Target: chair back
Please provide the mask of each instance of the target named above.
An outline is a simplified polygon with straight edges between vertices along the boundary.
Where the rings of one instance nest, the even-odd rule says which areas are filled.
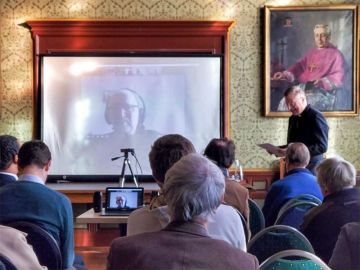
[[[249,239],[250,237],[247,226],[247,223],[245,218],[241,213],[241,212],[234,208],[236,210],[240,217],[243,227],[243,229],[245,237],[246,243],[248,243],[250,239]]]
[[[306,251],[314,253],[314,249],[306,237],[300,232],[296,229],[285,225],[276,225],[265,228],[261,231],[252,238],[248,244],[248,252],[256,256],[260,264],[269,257],[280,251],[291,249],[297,249]]]
[[[250,227],[251,235],[252,236],[256,235],[258,232],[265,228],[265,219],[261,209],[254,200],[250,199],[248,199],[249,209],[249,223]]]
[[[17,269],[13,263],[11,262],[9,258],[2,254],[0,254],[0,270],[4,269],[7,270],[17,270]]]
[[[27,240],[30,245],[32,245],[34,251],[38,258],[41,265],[47,266],[48,269],[62,269],[62,261],[61,252],[57,243],[55,239],[48,232],[43,229],[38,225],[34,223],[26,221],[18,221],[14,222],[10,222],[5,225],[17,229],[26,233],[27,235]]]
[[[313,195],[309,194],[301,194],[287,201],[281,208],[279,212],[278,216],[289,207],[293,204],[299,202],[305,201],[309,201],[317,204],[318,205],[322,204],[322,202],[320,199]]]
[[[318,206],[316,203],[308,201],[299,201],[288,206],[288,208],[281,212],[278,216],[274,224],[278,224],[287,225],[297,229],[299,229],[301,224],[303,223],[303,219],[306,213],[311,209]]]
[[[282,251],[275,254],[270,257],[263,262],[260,266],[260,270],[272,270],[274,269],[281,270],[331,270],[320,258],[313,254],[302,250],[285,250],[287,251]]]

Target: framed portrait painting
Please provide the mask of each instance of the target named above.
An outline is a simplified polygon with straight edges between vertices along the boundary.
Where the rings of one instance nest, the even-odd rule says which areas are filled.
[[[355,116],[358,112],[358,75],[356,71],[358,63],[357,58],[357,5],[333,5],[327,6],[279,7],[265,6],[265,116],[288,116],[289,114],[284,97],[285,91],[296,84],[305,91],[307,102],[328,116]]]

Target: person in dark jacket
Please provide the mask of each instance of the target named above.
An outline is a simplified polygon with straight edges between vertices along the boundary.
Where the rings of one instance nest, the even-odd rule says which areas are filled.
[[[320,257],[324,262],[328,263],[331,256],[342,227],[347,223],[360,221],[360,189],[354,187],[356,182],[356,171],[353,165],[347,161],[338,157],[327,159],[320,163],[316,170],[319,185],[324,195],[324,199],[322,205],[314,208],[304,217],[304,221],[301,226],[301,230],[311,243],[314,248],[316,255]]]
[[[18,158],[18,152],[20,147],[20,143],[16,137],[9,135],[1,135],[0,138],[0,187],[10,183],[15,182],[18,178],[17,173],[18,175],[18,164],[17,166]]]

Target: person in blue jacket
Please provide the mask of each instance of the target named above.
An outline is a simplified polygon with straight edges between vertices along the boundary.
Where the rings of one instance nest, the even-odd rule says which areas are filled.
[[[286,174],[284,178],[279,180],[272,184],[268,193],[265,199],[264,205],[262,210],[264,214],[266,227],[274,224],[280,209],[287,201],[301,194],[309,194],[313,195],[323,201],[323,196],[319,185],[318,185],[316,177],[306,168],[310,159],[310,154],[308,149],[304,143],[290,143],[286,151],[285,162],[286,170]]]
[[[35,223],[52,235],[58,244],[61,252],[63,269],[74,267],[83,270],[87,268],[84,265],[83,260],[79,255],[75,256],[74,249],[74,241],[73,214],[71,202],[66,196],[56,191],[51,189],[45,185],[51,164],[51,154],[47,145],[43,142],[39,140],[33,140],[23,144],[19,150],[18,157],[18,165],[21,172],[18,181],[4,186],[0,189],[0,223],[7,223],[15,221],[29,221]]]

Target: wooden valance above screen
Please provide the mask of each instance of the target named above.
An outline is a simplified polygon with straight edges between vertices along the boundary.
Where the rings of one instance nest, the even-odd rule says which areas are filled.
[[[224,123],[223,132],[224,136],[229,136],[229,30],[234,21],[135,21],[99,20],[30,20],[22,25],[29,28],[32,34],[34,55],[34,137],[39,138],[40,123],[35,119],[39,119],[39,82],[40,56],[58,54],[91,54],[148,53],[193,53],[222,55],[224,60],[223,77],[223,84],[224,96],[223,101]]]

